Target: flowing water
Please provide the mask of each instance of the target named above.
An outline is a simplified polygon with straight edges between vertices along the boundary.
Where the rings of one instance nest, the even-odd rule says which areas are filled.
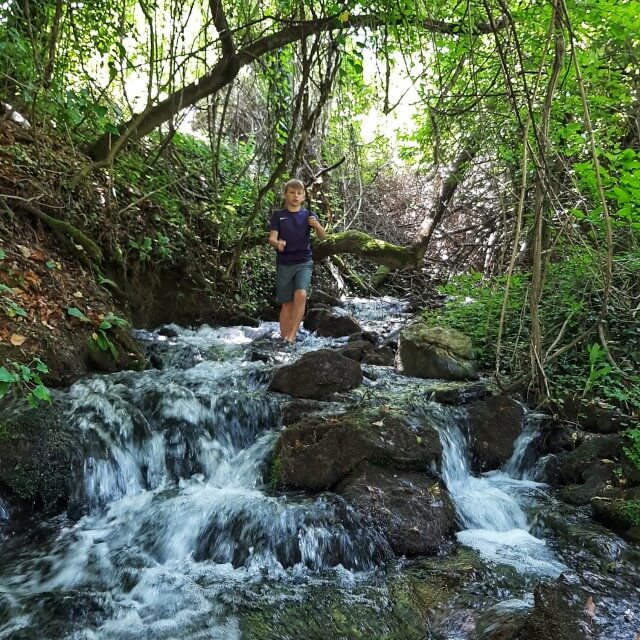
[[[276,325],[267,323],[258,328],[185,329],[171,325],[156,333],[138,332],[158,369],[87,378],[55,396],[76,433],[84,461],[84,484],[78,487],[73,514],[34,524],[0,548],[0,639],[42,638],[76,640],[290,638],[409,638],[415,627],[426,629],[418,638],[481,638],[481,631],[531,607],[534,584],[560,577],[581,594],[598,594],[600,622],[592,637],[633,637],[638,598],[632,551],[620,539],[592,524],[583,512],[558,505],[534,478],[530,444],[535,440],[537,418],[531,413],[504,470],[475,477],[470,471],[464,426],[465,408],[447,407],[428,401],[430,382],[403,377],[386,367],[367,367],[363,388],[346,395],[342,401],[401,406],[416,421],[427,420],[437,428],[444,448],[442,476],[456,507],[460,548],[450,556],[412,561],[393,560],[388,544],[377,531],[363,524],[342,497],[327,492],[313,497],[299,493],[274,493],[269,486],[269,460],[278,435],[282,396],[266,390],[275,365],[288,362],[309,350],[342,342],[308,335],[292,349],[281,351],[271,345]],[[348,306],[365,328],[393,338],[406,319],[403,304],[393,300],[352,300]],[[400,596],[411,599],[429,589],[435,593],[427,624],[414,624],[397,607]],[[455,593],[447,591],[444,576],[455,575]],[[10,513],[0,500],[0,526]],[[622,577],[613,575],[613,565],[622,570]]]

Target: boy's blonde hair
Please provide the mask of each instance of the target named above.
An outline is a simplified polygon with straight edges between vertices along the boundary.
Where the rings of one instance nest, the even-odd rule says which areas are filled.
[[[293,188],[301,189],[306,192],[304,184],[301,180],[293,178],[287,181],[283,186],[283,192],[286,193],[288,189]]]

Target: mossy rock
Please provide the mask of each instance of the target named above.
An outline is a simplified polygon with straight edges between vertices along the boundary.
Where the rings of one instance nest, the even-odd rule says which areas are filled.
[[[58,511],[65,509],[72,501],[78,489],[82,485],[83,463],[80,446],[75,434],[66,427],[61,408],[55,405],[41,405],[36,408],[14,413],[0,415],[0,493],[12,503],[28,504],[37,510]]]
[[[280,589],[278,603],[274,605],[273,601],[259,602],[239,614],[243,640],[423,640],[428,637],[440,637],[432,634],[439,623],[446,624],[447,603],[458,596],[458,589],[476,579],[480,561],[474,551],[460,549],[449,556],[415,561],[399,572],[393,572],[382,582],[374,584],[359,584],[347,592],[337,589],[335,585],[307,586],[302,596],[299,591],[284,600]]]
[[[442,449],[439,437],[434,428],[424,424],[417,432],[401,414],[379,408],[369,410],[357,408],[338,415],[324,416],[309,416],[290,426],[282,432],[274,451],[274,457],[280,461],[278,478],[283,487],[313,491],[329,489],[348,476],[360,463],[367,461],[385,468],[420,472],[441,466]]]
[[[634,542],[640,542],[640,499],[626,499],[625,495],[621,499],[613,500],[602,497],[594,497],[591,501],[592,512],[595,519],[611,529],[619,533],[625,538]]]
[[[473,354],[471,340],[463,334],[449,327],[431,326],[425,321],[421,319],[414,322],[400,332],[399,347],[399,353],[403,371],[406,375],[427,378],[432,378],[450,380],[477,380],[478,376],[473,361]]]

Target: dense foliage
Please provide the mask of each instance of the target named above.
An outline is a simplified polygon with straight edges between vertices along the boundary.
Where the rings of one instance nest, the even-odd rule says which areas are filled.
[[[598,397],[633,413],[638,410],[639,313],[640,155],[638,34],[640,17],[634,1],[466,2],[327,2],[315,0],[226,3],[216,0],[105,0],[82,4],[60,0],[37,2],[11,0],[0,5],[0,95],[30,120],[37,140],[55,138],[91,154],[82,167],[62,163],[57,180],[71,201],[80,191],[102,190],[103,205],[69,221],[90,230],[115,264],[172,268],[186,262],[217,290],[224,290],[249,312],[265,307],[271,295],[271,255],[263,240],[268,210],[279,201],[279,184],[290,175],[300,175],[309,185],[310,201],[333,230],[357,228],[402,245],[417,239],[427,247],[425,269],[446,282],[445,292],[465,304],[448,304],[438,316],[473,335],[480,360],[506,384],[520,379],[540,398],[559,400],[569,392]],[[5,151],[25,166],[35,161],[18,144]],[[5,313],[13,302],[4,295]]]

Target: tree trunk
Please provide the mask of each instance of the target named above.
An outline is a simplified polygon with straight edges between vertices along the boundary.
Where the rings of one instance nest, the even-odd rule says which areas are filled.
[[[408,268],[416,268],[420,263],[420,259],[413,247],[407,247],[396,245],[374,238],[363,232],[351,230],[338,233],[331,234],[323,241],[314,246],[314,258],[319,259],[334,255],[349,253],[357,255],[393,269]]]

